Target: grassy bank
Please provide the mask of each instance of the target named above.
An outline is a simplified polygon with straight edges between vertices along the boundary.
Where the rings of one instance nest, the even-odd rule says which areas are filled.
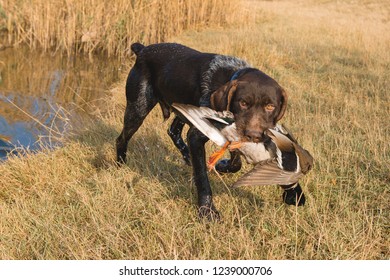
[[[125,102],[123,82],[114,87],[102,113],[97,113],[94,122],[87,124],[85,129],[70,137],[63,148],[12,159],[0,165],[0,259],[258,259],[390,259],[390,207],[390,173],[390,100],[388,92],[390,77],[390,53],[389,6],[386,1],[365,1],[361,4],[336,1],[253,1],[247,2],[252,12],[258,15],[256,24],[201,32],[190,31],[168,40],[184,43],[200,50],[234,55],[244,58],[276,79],[289,92],[289,107],[282,121],[292,130],[304,147],[313,153],[316,167],[301,181],[307,197],[307,206],[298,208],[282,205],[281,192],[276,186],[262,187],[248,187],[232,190],[225,186],[231,184],[240,175],[224,176],[223,181],[214,174],[210,175],[215,197],[215,202],[223,217],[223,222],[214,224],[204,224],[197,220],[196,195],[191,179],[191,169],[183,164],[166,133],[169,122],[163,123],[159,107],[153,110],[129,144],[129,162],[125,168],[117,168],[114,163],[114,141],[121,129]],[[216,148],[209,144],[209,152]]]
[[[92,0],[63,0],[47,1],[39,0],[27,1],[1,0],[0,5],[0,31],[7,32],[7,45],[26,44],[33,48],[42,48],[46,50],[57,50],[70,52],[106,52],[110,55],[122,55],[128,53],[131,42],[140,41],[147,43],[154,42],[160,42],[187,29],[198,29],[208,26],[223,25],[241,17],[239,6],[239,1],[223,0],[206,1],[188,0],[165,0],[161,1],[149,0],[120,0],[111,2]]]

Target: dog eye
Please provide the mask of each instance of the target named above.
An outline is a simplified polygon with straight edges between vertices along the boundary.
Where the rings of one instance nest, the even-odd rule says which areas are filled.
[[[268,104],[265,106],[265,110],[269,112],[272,112],[275,108],[276,107],[272,104]]]
[[[241,100],[239,103],[242,108],[247,109],[249,105],[248,104],[246,101]]]

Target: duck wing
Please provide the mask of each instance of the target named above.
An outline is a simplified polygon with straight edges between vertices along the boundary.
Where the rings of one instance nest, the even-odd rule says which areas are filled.
[[[218,122],[222,124],[230,125],[234,123],[235,122],[233,113],[226,111],[218,112],[206,107],[200,107],[202,111],[204,109],[211,114],[207,115],[205,115],[205,118]]]
[[[283,185],[287,185],[295,183],[303,176],[303,172],[292,172],[283,170],[279,167],[276,159],[271,159],[260,162],[250,171],[236,181],[233,185],[233,187],[247,186],[270,185],[276,185],[274,184]]]
[[[309,152],[299,145],[296,139],[288,129],[283,126],[279,125],[274,129],[270,129],[268,134],[274,142],[282,152],[290,152],[294,151],[294,152],[298,158],[299,162],[300,168],[303,174],[305,174],[312,168],[314,159]]]
[[[308,173],[311,169],[313,166],[314,159],[313,158],[309,152],[296,143],[292,144],[294,145],[295,151],[299,159],[299,163],[301,168],[301,172],[304,174]]]
[[[267,132],[268,135],[276,145],[282,152],[295,152],[293,142],[294,144],[294,142],[284,134],[275,129],[268,129]]]
[[[208,119],[212,119],[213,121],[217,121],[225,126],[230,124],[224,120],[216,115],[216,111],[206,107],[197,107],[192,105],[186,104],[173,103],[172,107],[176,110],[183,116],[200,131],[212,141],[219,146],[223,147],[228,140],[226,138],[216,126]]]

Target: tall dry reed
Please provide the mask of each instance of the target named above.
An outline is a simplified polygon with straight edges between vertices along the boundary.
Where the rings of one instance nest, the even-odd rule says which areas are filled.
[[[159,42],[186,29],[196,29],[211,25],[223,25],[239,17],[237,10],[238,1],[226,0],[201,1],[195,0],[134,0],[130,1],[126,0],[109,1],[95,0],[53,0],[49,1],[39,0],[26,1],[0,0],[0,30],[5,31],[7,38],[7,44],[19,44],[24,43],[33,48],[42,48],[46,50],[65,51],[69,53],[74,51],[90,53],[96,51],[103,51],[111,55],[121,55],[127,53],[132,42],[139,41],[146,43]]]

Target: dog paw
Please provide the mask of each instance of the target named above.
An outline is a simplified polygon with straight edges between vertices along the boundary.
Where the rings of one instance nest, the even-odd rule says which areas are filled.
[[[120,168],[125,165],[126,165],[126,160],[122,158],[120,158],[118,157],[115,162],[115,166],[118,168]]]
[[[298,184],[295,188],[291,189],[284,190],[283,194],[282,195],[283,200],[286,204],[291,205],[304,206],[306,201],[304,193],[303,193],[300,185]]]
[[[234,173],[238,172],[241,168],[241,162],[240,162],[236,164],[232,164],[230,159],[223,159],[219,161],[218,161],[216,165],[215,166],[216,171],[220,173]]]
[[[221,220],[220,214],[219,213],[215,208],[213,205],[211,208],[206,206],[200,206],[198,214],[200,219],[202,220],[206,220],[210,222],[217,222]]]
[[[221,217],[218,211],[215,207],[212,201],[212,196],[211,198],[210,194],[199,199],[199,207],[198,214],[200,219],[203,220],[205,219],[210,222],[220,221]]]

